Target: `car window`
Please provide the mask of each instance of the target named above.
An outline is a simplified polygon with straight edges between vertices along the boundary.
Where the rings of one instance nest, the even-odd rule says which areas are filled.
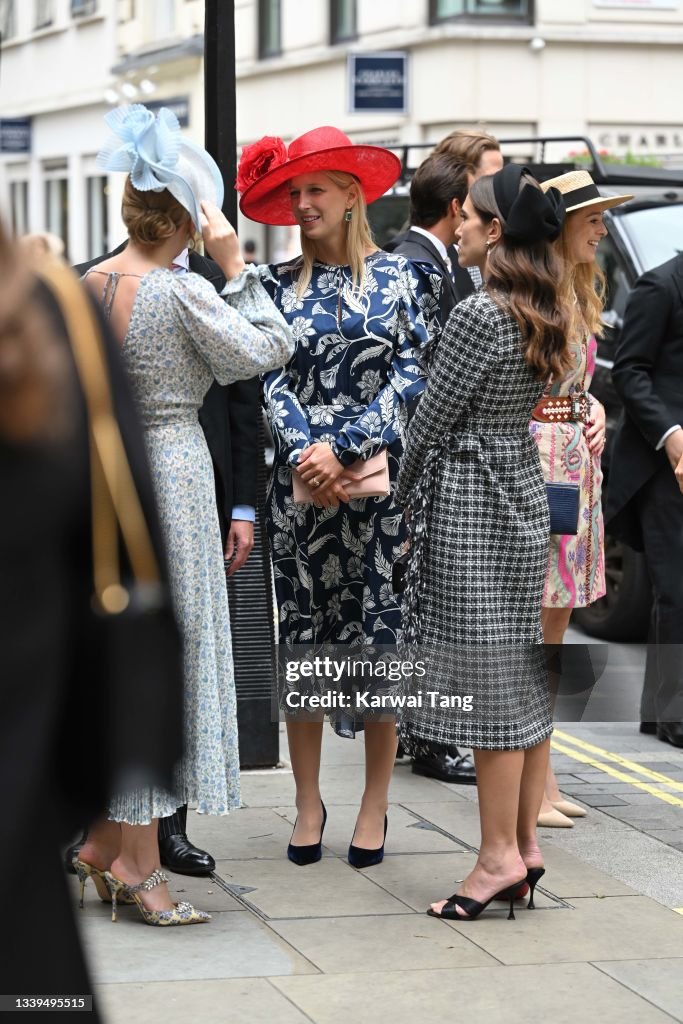
[[[612,236],[608,234],[600,243],[597,252],[597,260],[606,277],[606,292],[605,311],[622,318],[629,292],[629,283],[627,275]],[[609,314],[606,319],[609,321]]]
[[[643,273],[667,261],[683,250],[683,203],[670,203],[668,204],[624,213],[619,219],[622,228],[628,236],[638,259],[639,268]]]

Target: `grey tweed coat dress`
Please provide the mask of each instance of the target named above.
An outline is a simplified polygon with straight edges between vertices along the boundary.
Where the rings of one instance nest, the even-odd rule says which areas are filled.
[[[418,754],[425,742],[495,750],[526,749],[550,736],[552,725],[542,642],[540,614],[549,544],[549,514],[538,452],[528,429],[531,412],[545,389],[523,359],[521,334],[517,322],[481,290],[461,302],[451,314],[437,351],[428,386],[412,420],[398,480],[397,500],[411,509],[411,550],[404,597],[403,636],[415,657],[424,656],[427,674],[409,684],[413,702],[406,701],[399,727],[403,745]]]

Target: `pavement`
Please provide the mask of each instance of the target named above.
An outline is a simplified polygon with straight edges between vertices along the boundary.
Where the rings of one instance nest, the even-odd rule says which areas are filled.
[[[108,1024],[344,1024],[369,1024],[381,1018],[414,1024],[459,1020],[529,1024],[549,1020],[557,1024],[658,1024],[683,1020],[683,752],[639,733],[634,722],[559,724],[553,738],[553,760],[562,790],[589,811],[573,828],[540,830],[547,872],[537,893],[537,911],[528,912],[522,900],[512,922],[503,906],[471,922],[442,922],[424,914],[430,901],[449,895],[474,863],[479,835],[476,789],[414,776],[407,760],[396,764],[391,791],[386,855],[383,864],[361,872],[350,867],[345,858],[363,785],[363,740],[342,740],[325,728],[321,787],[329,814],[321,862],[301,869],[284,856],[295,818],[293,778],[287,764],[286,736],[281,733],[282,768],[243,773],[243,808],[224,819],[189,814],[188,831],[194,842],[212,852],[218,864],[215,876],[202,880],[173,875],[172,892],[214,915],[211,924],[166,930],[146,927],[134,907],[121,907],[115,926],[91,885],[87,886],[85,910],[78,915],[100,1006]]]

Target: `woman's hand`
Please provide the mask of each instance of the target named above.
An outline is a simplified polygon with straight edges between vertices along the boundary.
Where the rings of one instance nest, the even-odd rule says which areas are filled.
[[[238,239],[234,229],[220,209],[209,201],[201,201],[202,217],[201,229],[205,246],[210,255],[219,265],[225,276],[229,280],[237,276],[245,267]]]
[[[604,406],[597,400],[591,398],[590,413],[590,418],[587,423],[585,429],[585,434],[590,452],[594,456],[601,456],[605,445],[606,433],[606,416]]]
[[[675,475],[681,491],[683,494],[683,456],[682,456],[675,470]]]

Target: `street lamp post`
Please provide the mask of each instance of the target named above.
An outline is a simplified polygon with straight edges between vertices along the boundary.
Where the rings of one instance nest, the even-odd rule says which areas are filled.
[[[234,575],[227,579],[230,612],[241,764],[243,768],[276,765],[279,759],[278,723],[271,714],[271,701],[274,684],[274,632],[272,598],[273,590],[269,551],[262,517],[263,513],[267,478],[263,421],[260,412],[254,409],[258,454],[254,468],[257,488],[257,503],[253,550],[245,565]],[[205,145],[218,164],[225,183],[224,214],[237,229],[237,195],[233,187],[236,171],[235,0],[205,0]],[[232,400],[228,389],[225,416]]]
[[[221,171],[226,186],[223,211],[230,222],[237,228],[237,198],[233,186],[236,169],[236,87],[235,64],[235,0],[205,0],[204,67],[205,83],[204,87],[205,109],[205,145],[216,161]]]

